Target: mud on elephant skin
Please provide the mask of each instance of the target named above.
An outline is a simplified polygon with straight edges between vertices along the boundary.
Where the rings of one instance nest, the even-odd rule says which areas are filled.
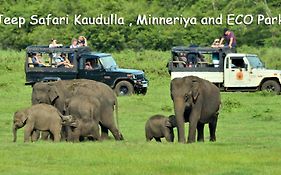
[[[182,143],[186,142],[185,134],[185,130],[184,123],[189,121],[188,139],[188,143],[195,142],[196,132],[196,128],[198,132],[197,137],[197,141],[204,141],[204,124],[209,123],[210,141],[216,141],[216,135],[215,135],[217,123],[219,109],[221,102],[219,89],[215,85],[208,81],[195,76],[188,76],[186,77],[172,79],[170,87],[171,97],[173,101],[175,114],[176,115],[178,135],[178,141]]]
[[[174,140],[174,135],[173,128],[177,126],[175,117],[174,115],[170,115],[168,118],[162,115],[154,115],[148,119],[145,125],[145,131],[146,139],[147,141],[151,141],[154,138],[157,142],[161,142],[161,138],[165,137],[165,139],[169,142],[173,142]]]
[[[50,105],[44,104],[37,104],[25,109],[15,112],[13,120],[13,130],[14,140],[12,141],[16,142],[17,138],[17,130],[23,127],[24,127],[24,142],[29,142],[31,136],[33,132],[40,131],[45,131],[49,132],[53,135],[54,139],[55,143],[56,142],[60,141],[61,137],[61,134],[60,134],[63,123],[65,125],[70,125],[75,124],[75,121],[74,121],[72,116],[64,116],[54,107]],[[32,141],[34,141],[38,138],[34,137],[33,136]]]

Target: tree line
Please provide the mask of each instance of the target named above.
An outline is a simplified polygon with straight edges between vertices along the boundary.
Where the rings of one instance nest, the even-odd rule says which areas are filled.
[[[79,0],[75,1],[61,0],[12,0],[1,3],[0,10],[4,16],[22,16],[28,20],[21,29],[15,25],[6,25],[0,24],[0,48],[5,49],[15,49],[19,50],[24,49],[29,45],[48,45],[51,39],[54,38],[64,45],[71,45],[71,38],[76,38],[81,35],[85,36],[88,40],[88,45],[96,50],[109,52],[114,51],[120,51],[125,49],[142,50],[146,49],[159,50],[170,50],[172,46],[181,45],[194,45],[209,46],[215,38],[222,36],[223,28],[227,27],[234,32],[237,38],[238,46],[246,45],[257,47],[281,47],[281,39],[279,25],[251,24],[253,25],[238,25],[228,26],[224,23],[223,25],[188,25],[186,28],[179,24],[173,25],[134,25],[136,18],[139,14],[151,15],[157,17],[193,17],[200,18],[205,16],[216,17],[221,14],[226,15],[232,13],[236,15],[241,14],[262,14],[267,17],[277,16],[281,5],[281,2],[277,0],[265,1],[267,0],[236,0],[231,1],[209,0],[142,0],[138,1],[120,0],[96,1],[98,0]],[[107,16],[111,14],[117,14],[126,20],[126,25],[74,25],[70,24],[66,25],[30,25],[28,19],[35,14],[41,17],[46,17],[49,13],[53,16],[73,16],[77,14],[88,17],[96,17],[100,15]],[[130,27],[129,23],[133,23]]]

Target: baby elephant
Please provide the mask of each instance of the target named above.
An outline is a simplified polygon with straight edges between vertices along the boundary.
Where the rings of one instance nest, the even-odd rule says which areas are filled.
[[[25,109],[17,111],[14,115],[13,126],[14,142],[16,142],[17,136],[17,129],[21,128],[25,125],[24,132],[24,142],[26,142],[30,141],[30,138],[33,132],[37,130],[42,131],[49,131],[53,136],[55,142],[56,142],[60,141],[61,137],[61,132],[62,124],[66,125],[70,125],[75,124],[75,122],[72,117],[73,116],[64,116],[54,107],[50,105],[44,104],[37,104]]]
[[[174,141],[174,137],[173,128],[176,127],[176,119],[174,115],[170,115],[168,118],[162,115],[155,115],[151,117],[150,117],[146,123],[145,128],[146,139],[147,141],[151,141],[154,137],[157,142],[161,142],[161,138],[165,137],[165,138],[168,142],[172,142]]]

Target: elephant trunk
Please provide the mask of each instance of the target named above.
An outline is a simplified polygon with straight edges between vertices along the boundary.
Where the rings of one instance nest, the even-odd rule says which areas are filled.
[[[185,133],[184,120],[185,103],[184,103],[183,99],[179,98],[174,98],[174,108],[176,119],[177,125],[178,137],[178,141],[181,143],[186,143]]]
[[[14,137],[13,142],[16,142],[17,138],[17,128],[14,124],[13,126],[13,135]]]

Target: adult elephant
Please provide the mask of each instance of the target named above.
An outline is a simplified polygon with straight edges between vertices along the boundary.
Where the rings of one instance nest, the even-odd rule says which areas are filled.
[[[195,76],[189,76],[185,77],[172,79],[170,87],[171,97],[173,101],[177,124],[178,136],[178,141],[182,143],[186,143],[184,123],[189,121],[188,143],[195,142],[196,127],[198,131],[197,138],[198,141],[204,141],[204,124],[209,123],[210,141],[216,141],[216,136],[215,134],[217,122],[219,108],[221,103],[220,97],[220,93],[219,89],[215,85],[208,81]]]
[[[114,107],[115,105],[116,121],[118,117],[118,104],[116,95],[110,87],[103,83],[97,82],[92,80],[78,79],[76,80],[62,80],[54,82],[44,83],[43,82],[37,83],[33,86],[32,97],[32,104],[44,103],[53,105],[62,113],[66,112],[64,108],[66,99],[70,98],[75,95],[79,95],[79,93],[90,96],[90,97],[100,99],[101,108],[103,112],[101,114],[101,118],[105,118],[107,120],[114,122]],[[108,127],[100,123],[102,133],[101,134],[101,138],[104,139],[108,137]],[[119,135],[113,134],[116,140],[123,140],[122,134],[118,131]],[[80,91],[81,88],[87,89],[87,91],[83,92]]]
[[[109,98],[102,95],[97,94],[91,89],[97,88],[90,84],[87,85],[80,85],[82,86],[76,88],[75,93],[77,95],[95,98],[100,102],[100,121],[99,123],[101,127],[102,135],[101,133],[101,138],[104,139],[107,135],[108,129],[110,130],[116,140],[122,140],[124,139],[118,128],[118,121],[116,117],[116,123],[114,119],[113,109],[112,102]],[[101,92],[104,89],[100,89]],[[115,98],[117,97],[113,94]],[[80,102],[83,103],[83,101]],[[117,122],[117,126],[116,125]]]

